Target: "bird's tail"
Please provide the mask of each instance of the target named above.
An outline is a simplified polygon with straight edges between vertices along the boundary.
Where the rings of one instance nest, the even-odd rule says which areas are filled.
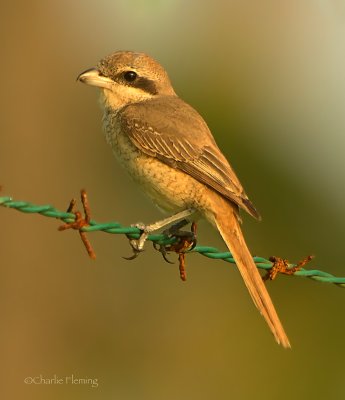
[[[222,207],[222,212],[218,213],[214,213],[214,222],[233,257],[252,298],[256,306],[265,319],[277,342],[286,348],[291,348],[289,340],[284,330],[268,292],[260,274],[259,273],[244,239],[240,226],[237,214],[237,210],[228,203]],[[231,212],[224,212],[225,208]]]

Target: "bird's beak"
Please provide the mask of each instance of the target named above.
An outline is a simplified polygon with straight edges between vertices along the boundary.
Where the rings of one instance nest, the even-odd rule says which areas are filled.
[[[99,70],[96,68],[91,68],[83,72],[77,77],[77,81],[81,81],[81,82],[89,85],[107,89],[111,89],[113,82],[111,79],[104,76],[100,74]]]

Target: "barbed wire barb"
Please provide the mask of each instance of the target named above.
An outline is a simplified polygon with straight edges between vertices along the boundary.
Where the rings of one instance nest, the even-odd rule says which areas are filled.
[[[46,217],[58,219],[65,224],[58,228],[62,230],[70,228],[77,229],[91,258],[96,258],[91,245],[86,238],[85,233],[99,231],[112,234],[123,234],[132,239],[139,239],[141,231],[135,227],[126,227],[118,222],[112,222],[100,223],[90,218],[90,210],[88,204],[82,200],[85,214],[84,218],[81,217],[81,213],[75,210],[75,202],[72,201],[67,211],[61,211],[50,205],[38,205],[25,201],[15,201],[9,196],[0,197],[0,206],[17,210],[24,213],[39,214]],[[257,268],[267,271],[263,279],[274,279],[277,274],[281,273],[293,276],[304,277],[320,282],[331,283],[341,287],[345,287],[345,277],[338,277],[326,272],[314,269],[309,270],[302,267],[311,260],[311,256],[297,264],[288,263],[288,261],[277,257],[272,257],[269,259],[262,257],[254,256],[253,258]],[[219,251],[216,247],[196,245],[193,249],[186,252],[185,254],[198,253],[211,259],[219,259],[229,263],[236,264],[230,252]],[[159,246],[166,246],[172,248],[177,239],[163,234],[150,234],[147,239],[148,240]],[[182,268],[180,264],[180,270],[184,268],[184,257],[178,257],[183,259],[180,263],[183,263]],[[82,199],[87,194],[83,190],[81,194]]]

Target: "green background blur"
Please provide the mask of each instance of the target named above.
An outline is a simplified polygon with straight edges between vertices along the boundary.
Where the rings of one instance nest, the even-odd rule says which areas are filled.
[[[103,137],[97,89],[75,83],[76,76],[112,51],[124,49],[148,52],[166,67],[178,94],[195,107],[206,119],[220,147],[233,165],[249,195],[263,216],[261,224],[244,215],[244,231],[253,254],[264,256],[277,255],[295,262],[311,253],[317,256],[312,266],[345,277],[344,249],[345,223],[345,136],[345,4],[344,0],[234,1],[152,1],[62,1],[2,1],[0,19],[1,41],[1,102],[0,181],[3,195],[64,209],[83,186],[88,190],[94,218],[99,221],[118,220],[125,224],[140,221],[151,222],[161,217],[117,164]],[[147,245],[147,251],[132,263],[120,258],[131,253],[125,238],[97,233],[89,235],[97,254],[96,262],[88,259],[76,232],[57,232],[58,221],[0,208],[1,228],[0,338],[1,348],[1,399],[103,399],[140,400],[211,399],[344,399],[344,379],[345,291],[331,285],[282,276],[267,285],[294,347],[289,352],[276,345],[265,323],[256,310],[235,267],[195,255],[188,257],[188,282],[179,281],[177,265],[168,265]],[[40,375],[45,378],[72,376],[99,380],[97,389],[84,384],[26,385],[23,379]],[[200,226],[199,243],[225,248],[217,233],[205,223]]]

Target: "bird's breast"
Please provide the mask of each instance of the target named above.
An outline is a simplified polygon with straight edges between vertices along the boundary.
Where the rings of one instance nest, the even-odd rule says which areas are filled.
[[[202,184],[189,175],[176,168],[170,166],[151,156],[145,154],[134,145],[126,133],[122,131],[121,126],[115,114],[110,116],[105,114],[103,121],[103,126],[106,139],[111,146],[114,153],[118,161],[122,166],[127,171],[134,181],[140,185],[144,191],[159,208],[167,212],[174,213],[189,208],[194,208],[198,209],[202,208],[206,198],[205,193],[208,189]]]

